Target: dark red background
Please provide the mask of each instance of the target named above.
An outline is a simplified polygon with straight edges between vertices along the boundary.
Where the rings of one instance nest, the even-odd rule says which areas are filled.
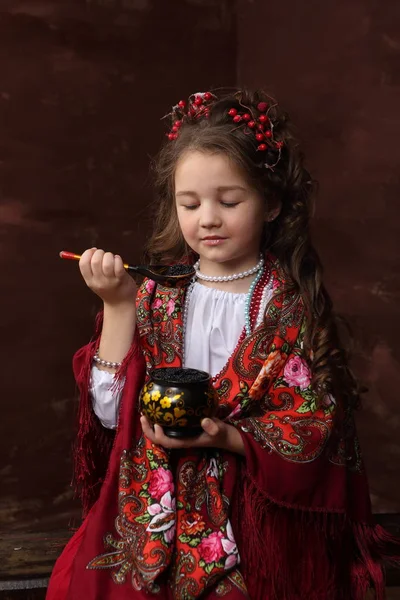
[[[93,245],[117,251],[133,263],[140,258],[142,245],[150,228],[149,209],[152,200],[149,171],[150,157],[155,154],[165,131],[160,119],[180,97],[212,87],[234,85],[263,86],[278,97],[297,122],[312,171],[321,186],[314,230],[315,240],[325,262],[327,281],[338,308],[349,318],[357,334],[356,371],[371,388],[358,419],[376,510],[400,512],[398,423],[400,278],[399,271],[399,159],[400,51],[399,8],[396,2],[377,3],[365,0],[283,1],[278,3],[219,0],[64,0],[1,0],[0,9],[0,228],[2,411],[0,485],[0,528],[9,531],[49,531],[77,521],[78,507],[72,502],[70,449],[76,393],[71,373],[71,355],[91,334],[92,319],[99,305],[82,281],[75,263],[61,262],[57,256],[61,248],[79,252]]]

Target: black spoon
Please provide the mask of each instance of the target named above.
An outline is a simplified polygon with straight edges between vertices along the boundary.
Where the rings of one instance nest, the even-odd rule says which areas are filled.
[[[137,273],[155,281],[167,287],[176,287],[184,285],[190,281],[196,273],[192,265],[177,264],[172,266],[164,265],[137,265],[135,266],[124,263],[124,267],[130,274]],[[71,260],[80,260],[81,256],[72,252],[62,251],[59,254],[61,258]]]

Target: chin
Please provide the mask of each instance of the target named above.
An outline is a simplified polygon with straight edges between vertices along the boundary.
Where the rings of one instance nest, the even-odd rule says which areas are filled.
[[[218,255],[216,253],[212,255],[204,255],[206,254],[199,255],[200,257],[200,262],[202,258],[208,261],[213,263],[222,265],[225,264],[235,264],[238,260],[236,257],[228,255],[222,255],[222,253]]]
[[[199,256],[204,258],[208,260],[211,260],[215,262],[223,262],[231,260],[235,260],[230,253],[220,247],[210,247],[204,251],[204,249],[198,250],[197,253]]]

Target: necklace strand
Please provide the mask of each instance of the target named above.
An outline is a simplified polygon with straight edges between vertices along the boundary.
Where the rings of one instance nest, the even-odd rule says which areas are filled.
[[[241,272],[225,276],[210,276],[203,274],[200,270],[200,259],[194,264],[194,268],[196,272],[196,277],[204,281],[213,282],[225,282],[237,280],[245,278],[254,274],[262,270],[264,265],[264,258],[261,254],[259,261],[255,266],[248,270]]]
[[[248,337],[251,333],[251,316],[250,311],[254,293],[257,285],[262,277],[264,273],[264,269],[262,267],[258,272],[256,276],[251,284],[246,298],[245,309],[245,324],[246,334]]]

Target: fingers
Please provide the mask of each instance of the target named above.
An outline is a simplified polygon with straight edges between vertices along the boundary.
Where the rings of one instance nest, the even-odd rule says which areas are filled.
[[[119,304],[133,304],[136,296],[137,288],[135,281],[126,271],[123,265],[122,258],[118,255],[96,248],[92,248],[87,250],[83,253],[79,262],[80,270],[87,286],[95,293],[106,303],[115,306]]]
[[[114,264],[115,277],[120,278],[124,276],[126,272],[124,266],[123,260],[122,260],[121,256],[117,255],[115,255]]]
[[[224,424],[220,421],[216,419],[214,420],[209,418],[205,418],[204,420],[203,418],[201,425],[203,429],[209,436],[214,437],[220,434],[221,430],[221,425],[223,425]]]
[[[154,435],[156,443],[157,443],[164,446],[165,447],[170,447],[170,448],[174,447],[174,442],[178,441],[173,439],[172,439],[165,435],[164,430],[162,427],[156,424],[155,426],[154,424]]]
[[[103,254],[102,267],[102,274],[103,274],[107,277],[115,277],[114,262],[114,256],[111,252],[107,252]]]
[[[91,264],[92,258],[97,248],[93,247],[95,248],[88,249],[83,252],[79,261],[79,266],[81,273],[85,280],[86,280],[93,276]]]
[[[105,252],[102,250],[96,250],[93,255],[91,263],[92,267],[93,275],[100,277],[104,276],[108,278],[121,277],[125,274],[125,271],[122,260],[120,256],[114,256],[114,254],[110,252]]]
[[[92,256],[91,261],[91,268],[93,277],[98,279],[101,278],[102,274],[102,269],[103,259],[105,252],[101,249],[96,249]]]
[[[163,428],[158,425],[154,425],[154,430],[146,417],[142,416],[140,419],[144,435],[152,442],[155,444],[157,444],[167,448],[177,447],[172,443],[177,441],[170,438],[164,434]]]
[[[122,259],[119,255],[115,255],[110,252],[104,252],[104,250],[95,248],[92,248],[87,250],[83,253],[79,262],[80,270],[85,280],[88,280],[92,278],[99,280],[103,277],[110,278],[117,277],[119,280],[126,273]]]
[[[149,439],[153,442],[154,442],[154,432],[149,422],[145,416],[141,416],[140,420],[142,428],[142,430],[145,435]]]
[[[194,438],[181,438],[179,439],[166,436],[162,427],[156,424],[154,426],[154,430],[146,417],[142,416],[140,419],[144,435],[153,443],[169,449],[178,449],[200,447],[211,447],[220,431],[219,421],[214,422],[212,419],[203,419],[202,426],[205,432]],[[206,429],[207,428],[214,433],[211,436]]]
[[[142,429],[144,434],[149,440],[155,444],[162,446],[169,449],[174,449],[187,447],[183,440],[177,440],[166,436],[162,427],[158,425],[154,425],[154,430],[149,421],[145,416],[141,416],[140,421],[141,421]]]
[[[142,416],[140,420],[141,422],[143,432],[146,437],[155,444],[161,445],[166,448],[182,448],[181,442],[179,440],[175,440],[166,436],[162,427],[158,425],[154,425],[154,430],[153,428],[148,420],[145,416]]]

